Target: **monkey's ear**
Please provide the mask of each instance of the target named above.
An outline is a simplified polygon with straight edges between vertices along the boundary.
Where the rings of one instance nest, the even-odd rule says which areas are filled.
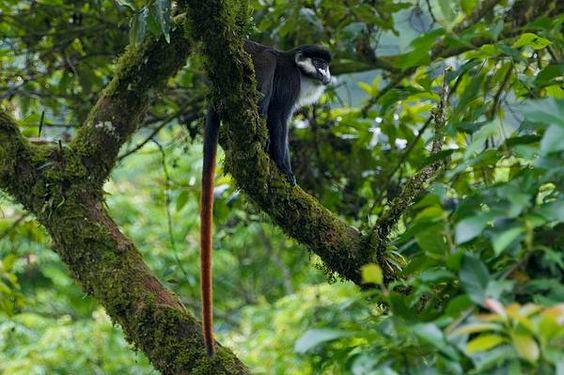
[[[303,52],[297,52],[295,55],[295,63],[297,64],[304,61],[307,58],[301,53]]]

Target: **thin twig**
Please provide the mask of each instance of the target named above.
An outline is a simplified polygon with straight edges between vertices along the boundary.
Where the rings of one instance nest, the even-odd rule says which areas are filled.
[[[487,116],[490,120],[494,118],[496,113],[499,109],[500,99],[503,92],[505,90],[511,76],[513,69],[513,63],[511,63],[507,71],[504,76],[503,80],[498,90],[494,96],[492,106]]]
[[[283,275],[282,281],[283,281],[284,290],[286,295],[293,294],[294,290],[292,284],[291,272],[286,265],[282,260],[279,255],[278,251],[274,250],[272,243],[270,239],[266,234],[262,226],[260,226],[260,230],[258,232],[259,237],[263,243],[265,247],[267,253],[278,267]]]
[[[119,162],[136,152],[145,146],[148,142],[152,141],[157,134],[175,118],[175,117],[172,116],[162,122],[159,126],[154,129],[146,139],[141,142],[136,146],[118,157],[117,160]]]
[[[378,260],[381,265],[385,264],[384,254],[387,244],[387,239],[391,231],[395,226],[404,212],[410,207],[413,201],[436,175],[447,163],[436,161],[424,168],[407,181],[398,195],[390,204],[378,220],[370,236],[370,242],[378,245]],[[441,92],[439,105],[433,112],[434,135],[431,150],[431,155],[435,155],[440,152],[443,144],[446,116],[445,114],[449,96],[449,88],[446,74],[450,67],[446,67]]]
[[[165,199],[165,206],[167,218],[167,227],[168,231],[169,241],[173,255],[178,266],[181,271],[186,278],[190,277],[188,273],[184,268],[179,258],[176,250],[176,246],[173,234],[172,224],[172,217],[170,209],[171,201],[169,188],[171,179],[168,170],[166,159],[166,154],[163,146],[153,138],[151,140],[158,148],[161,154],[161,161],[163,172],[165,179],[165,189],[164,193]]]
[[[427,8],[433,22],[433,24],[437,23],[437,20],[434,15],[430,1],[431,0],[426,0]]]

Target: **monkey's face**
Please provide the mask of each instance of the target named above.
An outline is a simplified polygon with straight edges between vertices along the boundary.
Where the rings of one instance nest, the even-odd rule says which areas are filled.
[[[311,61],[316,70],[316,77],[325,85],[329,84],[331,81],[331,76],[329,68],[329,63],[326,61],[320,58],[312,58]]]
[[[326,85],[331,82],[331,76],[329,68],[329,60],[324,56],[326,55],[330,56],[326,50],[319,50],[324,53],[311,54],[308,57],[308,53],[301,52],[296,54],[296,63],[302,74],[312,79],[317,81],[321,84]],[[312,52],[311,50],[306,52]]]

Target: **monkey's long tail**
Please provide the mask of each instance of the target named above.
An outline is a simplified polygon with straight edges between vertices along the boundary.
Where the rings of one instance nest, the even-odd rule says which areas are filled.
[[[212,226],[214,177],[220,120],[216,111],[209,107],[207,112],[204,133],[203,166],[200,214],[200,273],[202,316],[202,327],[205,345],[207,349],[208,356],[212,356],[215,350],[214,346],[213,327],[212,280]]]

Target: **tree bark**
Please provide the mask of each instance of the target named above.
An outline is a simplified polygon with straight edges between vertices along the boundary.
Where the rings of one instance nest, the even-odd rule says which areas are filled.
[[[163,84],[183,66],[192,44],[186,36],[185,25],[182,17],[177,23],[169,44],[161,40],[150,40],[138,48],[129,48],[121,58],[114,78],[103,92],[88,119],[69,146],[51,145],[32,146],[22,137],[14,120],[0,111],[0,188],[8,192],[46,228],[53,241],[53,247],[84,290],[99,301],[113,321],[121,325],[127,339],[145,353],[155,368],[166,374],[246,374],[248,370],[231,351],[218,344],[217,353],[212,359],[208,359],[203,343],[200,324],[193,315],[186,310],[176,296],[162,285],[147,267],[137,249],[122,233],[107,213],[103,199],[102,186],[115,163],[119,149],[129,138],[143,120],[151,98]]]

